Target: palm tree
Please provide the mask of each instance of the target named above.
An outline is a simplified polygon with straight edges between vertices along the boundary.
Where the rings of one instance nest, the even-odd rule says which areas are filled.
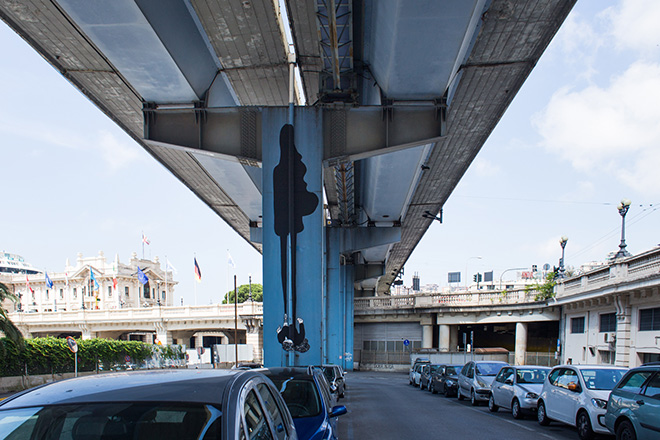
[[[3,302],[6,298],[16,303],[17,299],[16,296],[9,291],[8,287],[4,284],[0,282],[0,332],[4,333],[6,337],[20,347],[23,338],[20,331],[9,318],[7,312],[2,305]]]

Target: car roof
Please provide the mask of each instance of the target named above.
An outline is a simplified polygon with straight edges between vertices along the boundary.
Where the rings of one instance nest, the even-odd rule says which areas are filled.
[[[319,370],[314,370],[313,368],[305,367],[274,367],[270,368],[265,368],[258,370],[267,376],[273,379],[284,379],[293,377],[297,379],[304,379],[309,380],[313,379],[313,372],[316,371],[320,373]]]
[[[550,370],[551,367],[546,366],[534,365],[515,365],[510,367],[517,369],[541,369]]]
[[[20,407],[105,402],[173,401],[180,402],[221,404],[225,391],[241,378],[243,382],[258,374],[252,371],[236,370],[163,370],[111,373],[99,375],[93,375],[59,381],[29,390],[5,401],[0,403],[0,410]]]

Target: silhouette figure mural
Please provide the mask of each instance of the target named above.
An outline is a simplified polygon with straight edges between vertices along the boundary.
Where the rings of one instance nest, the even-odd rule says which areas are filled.
[[[275,233],[280,239],[280,251],[281,279],[284,303],[284,319],[283,325],[277,328],[277,337],[284,350],[291,351],[306,352],[310,349],[305,333],[304,322],[296,313],[297,299],[296,276],[296,256],[297,234],[304,230],[303,217],[310,215],[315,211],[319,203],[319,199],[317,195],[307,190],[307,184],[304,179],[307,169],[302,160],[302,156],[295,147],[294,138],[294,126],[285,123],[280,132],[280,160],[273,170],[274,216]],[[288,310],[287,291],[289,262],[291,274],[291,295],[292,299],[291,310]],[[287,321],[290,316],[291,324]],[[289,240],[291,244],[289,254]]]

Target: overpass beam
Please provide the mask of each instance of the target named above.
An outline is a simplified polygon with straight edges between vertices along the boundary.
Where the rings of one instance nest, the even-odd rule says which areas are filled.
[[[525,365],[525,357],[527,349],[527,342],[528,324],[524,322],[516,322],[515,341],[515,349],[514,353],[515,361],[515,365]]]

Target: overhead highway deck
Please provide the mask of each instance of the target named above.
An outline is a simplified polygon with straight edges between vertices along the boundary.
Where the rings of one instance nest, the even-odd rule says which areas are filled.
[[[566,17],[576,0],[306,0],[0,0],[0,17],[73,84],[264,256],[265,301],[274,318],[264,321],[266,359],[271,363],[340,362],[352,366],[352,296],[385,295],[433,220],[441,219],[443,206]],[[295,320],[303,317],[308,329],[304,344],[292,340],[303,332]],[[275,331],[293,323],[282,335],[284,342],[275,339]],[[310,333],[312,315],[320,318]]]

